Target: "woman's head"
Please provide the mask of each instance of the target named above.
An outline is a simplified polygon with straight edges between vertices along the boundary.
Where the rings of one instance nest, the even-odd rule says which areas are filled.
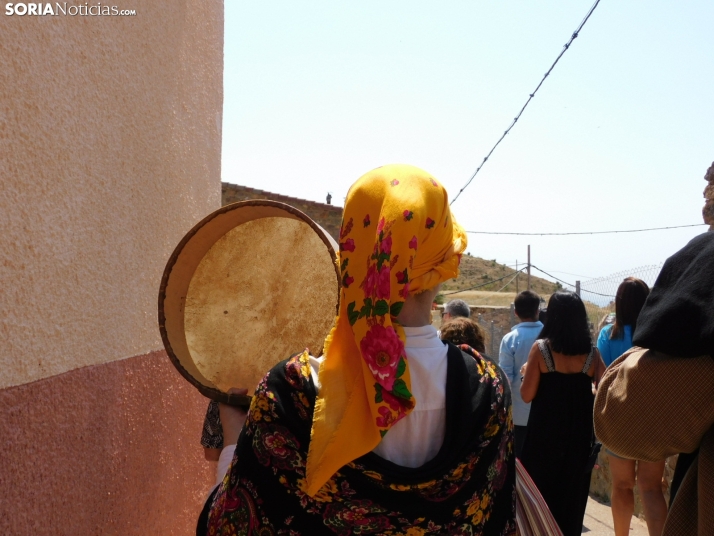
[[[579,296],[573,292],[567,291],[558,291],[550,297],[547,309],[548,313],[545,324],[540,334],[540,338],[547,338],[554,351],[567,355],[580,355],[589,353],[591,348],[591,338],[587,314],[584,304]]]
[[[650,292],[648,285],[642,280],[632,277],[626,277],[617,290],[615,303],[616,311],[615,321],[610,338],[613,339],[622,339],[624,331],[624,326],[631,326],[633,336],[636,328],[637,318]]]
[[[478,323],[469,318],[461,317],[454,317],[441,326],[441,339],[446,340],[456,345],[466,344],[481,353],[485,352],[485,342],[484,333]]]

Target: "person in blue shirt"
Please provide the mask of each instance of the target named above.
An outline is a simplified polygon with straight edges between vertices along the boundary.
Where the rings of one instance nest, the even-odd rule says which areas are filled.
[[[515,314],[521,322],[512,328],[510,332],[504,336],[501,342],[499,356],[499,364],[509,379],[511,385],[516,457],[520,457],[525,438],[530,408],[530,404],[523,401],[520,394],[521,376],[520,368],[527,362],[529,353],[544,324],[538,320],[541,297],[533,291],[527,290],[518,294],[514,301]]]
[[[642,280],[632,277],[627,277],[618,289],[616,299],[616,315],[608,315],[608,323],[610,316],[614,316],[614,322],[609,323],[602,328],[597,341],[597,345],[605,365],[609,367],[612,362],[633,346],[632,341],[637,317],[649,293],[649,287]]]
[[[615,305],[615,318],[614,322],[603,327],[598,337],[597,346],[599,351],[606,366],[610,366],[610,364],[633,346],[632,341],[636,326],[637,318],[649,294],[650,290],[645,281],[632,277],[627,277],[619,286],[616,294]]]
[[[611,501],[611,508],[616,536],[623,536],[629,534],[630,523],[634,510],[634,487],[636,482],[640,493],[650,534],[661,534],[663,524],[667,513],[667,509],[661,485],[665,461],[651,462],[639,461],[621,458],[607,449],[613,486]],[[637,319],[650,292],[648,285],[642,280],[632,277],[627,277],[618,288],[615,301],[615,322],[602,328],[596,344],[607,367],[633,346],[632,340],[636,330]]]

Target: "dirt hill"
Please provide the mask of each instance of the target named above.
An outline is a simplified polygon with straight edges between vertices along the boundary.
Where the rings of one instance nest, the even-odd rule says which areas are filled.
[[[462,293],[449,295],[447,299],[459,298],[463,299],[472,305],[499,305],[511,302],[516,292],[517,284],[515,280],[511,281],[516,271],[512,268],[498,263],[494,260],[487,260],[466,254],[461,258],[460,273],[458,278],[448,281],[441,286],[444,294],[457,290],[471,289],[471,288],[506,276],[505,279]],[[560,288],[559,284],[531,275],[531,289],[546,299],[551,294]],[[518,277],[518,291],[527,289],[527,274],[523,271]],[[503,299],[499,299],[499,294],[503,294]]]

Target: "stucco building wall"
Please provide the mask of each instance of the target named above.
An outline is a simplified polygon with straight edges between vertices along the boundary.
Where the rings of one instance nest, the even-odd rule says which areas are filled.
[[[199,219],[220,206],[220,166],[223,48],[223,3],[215,0],[136,0],[120,7],[137,11],[135,16],[9,16],[0,12],[0,342],[0,490],[0,534],[190,534],[212,476],[198,443],[206,401],[177,374],[165,356],[157,325],[157,291],[165,262],[180,239]]]

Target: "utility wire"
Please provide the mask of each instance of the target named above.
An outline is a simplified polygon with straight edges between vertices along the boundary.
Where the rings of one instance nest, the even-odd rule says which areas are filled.
[[[571,287],[576,288],[576,285],[570,283],[556,277],[532,264],[531,263],[531,267],[554,279],[562,283]],[[581,287],[581,292],[588,292],[588,293],[611,298],[617,298],[613,295],[604,294],[588,290]]]
[[[561,273],[569,275],[573,275],[573,276],[585,278],[585,280],[589,280],[596,279],[596,277],[586,275],[578,274],[571,273],[562,271],[552,271],[555,273]]]
[[[529,96],[525,103],[518,114],[513,120],[511,124],[499,139],[467,182],[459,191],[450,204],[451,206],[458,199],[461,194],[470,184],[482,168],[483,166],[497,147],[514,126],[538,91],[555,66],[573,42],[578,36],[585,24],[599,4],[600,0],[596,0],[583,20],[571,36],[570,40],[564,45],[563,49],[543,77],[533,92]]]
[[[577,286],[561,279],[539,268],[534,265],[531,264],[531,268],[533,268],[554,279],[564,284],[574,288]]]
[[[444,296],[458,293],[471,290],[474,290],[502,280],[506,278],[517,274],[527,269],[527,265],[521,269],[517,271],[506,275],[500,278],[493,280],[471,287],[457,290],[449,292],[442,293],[440,294]]]
[[[530,236],[554,236],[577,235],[613,234],[618,233],[630,233],[652,231],[692,227],[708,225],[704,223],[696,224],[675,226],[651,228],[642,229],[626,230],[601,231],[581,232],[566,232],[544,233],[533,232],[529,233],[513,232],[499,232],[477,231],[465,231],[471,234],[496,235],[507,235]]]
[[[495,292],[500,292],[513,282],[518,276],[520,273],[520,271],[516,273],[516,274],[512,279],[498,290]]]

